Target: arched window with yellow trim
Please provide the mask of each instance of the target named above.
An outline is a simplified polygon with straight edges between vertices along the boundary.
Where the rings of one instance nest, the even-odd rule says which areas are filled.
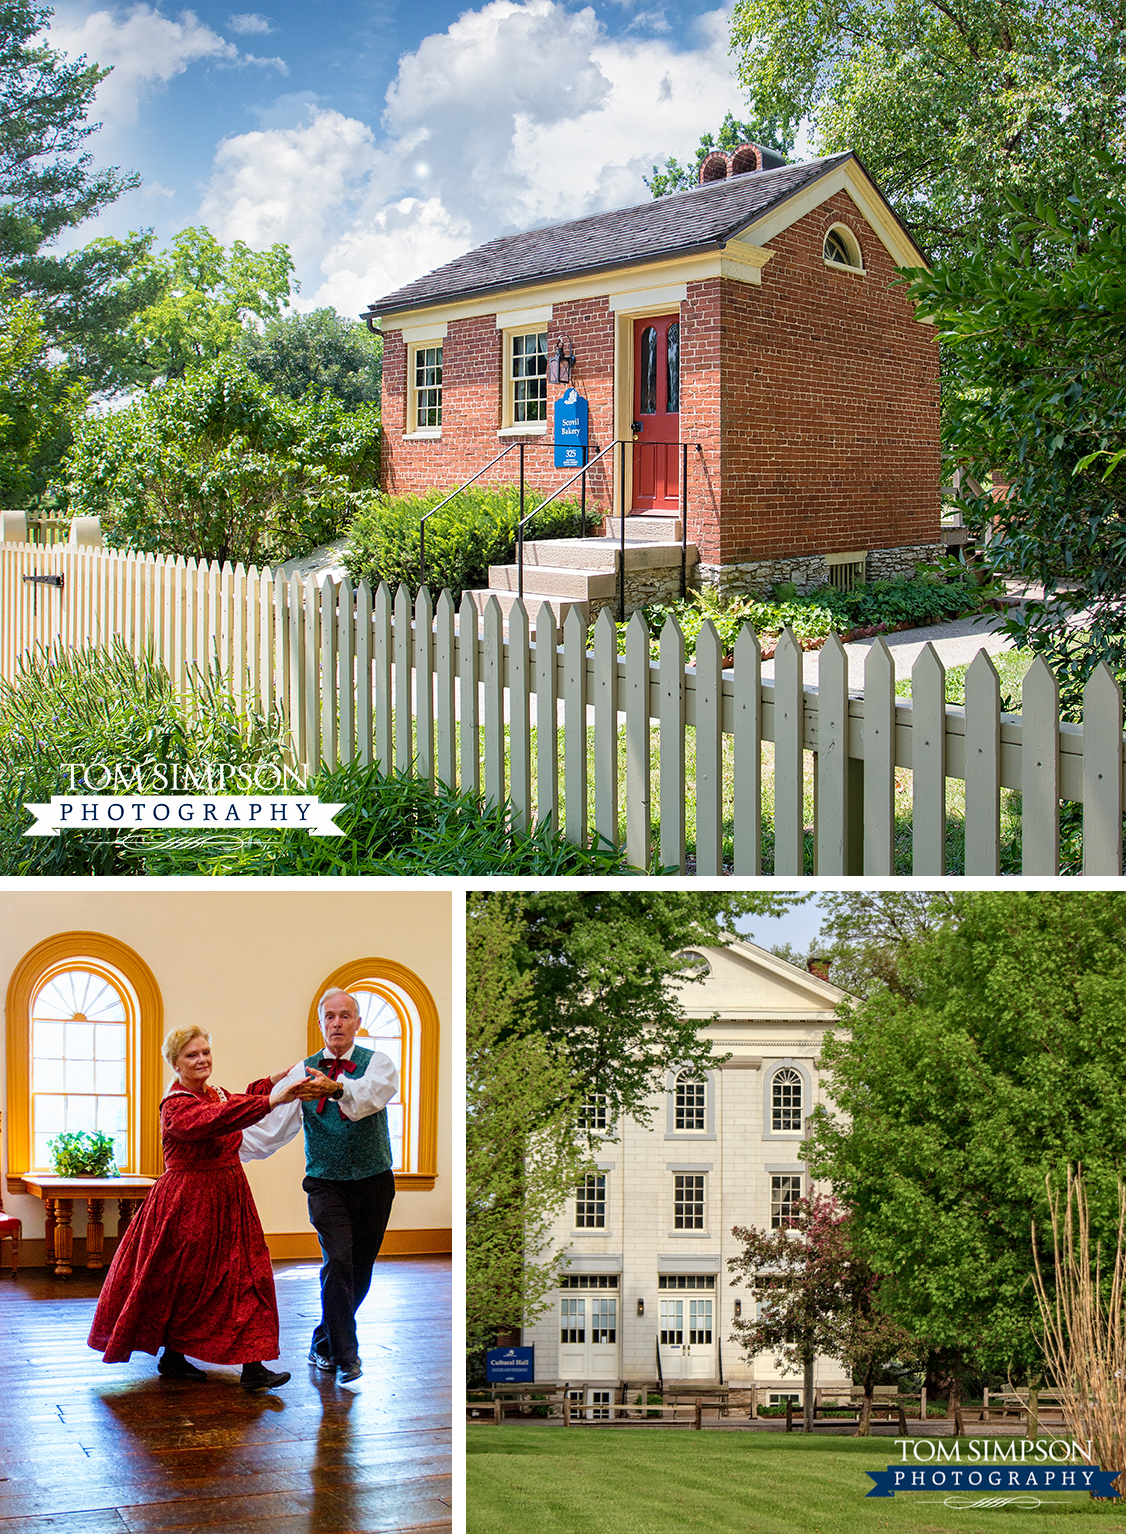
[[[337,988],[355,996],[360,1004],[361,1026],[356,1043],[389,1055],[400,1072],[399,1091],[387,1108],[396,1184],[401,1189],[422,1190],[434,1188],[437,1171],[438,1058],[439,1020],[436,1006],[427,987],[414,972],[394,961],[372,958],[354,961],[335,970],[319,987],[310,1007],[308,1051],[311,1055],[323,1045],[317,1009],[320,997]]]
[[[52,1157],[47,1143],[61,1132],[103,1131],[115,1139],[115,1162],[121,1171],[158,1176],[161,1169],[158,1114],[161,1081],[160,1042],[163,1030],[163,1007],[154,976],[139,955],[118,940],[100,933],[68,932],[49,938],[27,953],[12,975],[7,995],[8,1091],[8,1161],[10,1174],[51,1171]]]

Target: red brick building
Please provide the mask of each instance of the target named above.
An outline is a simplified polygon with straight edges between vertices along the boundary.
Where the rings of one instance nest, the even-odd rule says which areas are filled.
[[[571,472],[552,468],[552,404],[568,385],[548,381],[551,359],[574,350],[573,386],[589,401],[590,457],[612,440],[625,441],[625,512],[677,519],[684,494],[689,540],[699,552],[699,577],[730,589],[758,591],[790,578],[802,589],[837,580],[905,573],[939,549],[940,483],[937,346],[894,280],[896,266],[920,266],[925,259],[852,152],[791,166],[750,145],[733,154],[708,157],[700,186],[677,195],[488,243],[373,303],[368,317],[384,334],[383,411],[385,488],[391,492],[453,486],[475,474],[509,442],[523,440],[530,483],[552,490]],[[592,471],[592,495],[617,516],[624,477],[606,458]],[[519,454],[511,451],[488,478],[515,478]]]

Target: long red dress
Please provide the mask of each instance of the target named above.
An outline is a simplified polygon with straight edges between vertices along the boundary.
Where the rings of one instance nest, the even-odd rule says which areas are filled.
[[[210,1086],[204,1098],[176,1084],[161,1103],[162,1142],[166,1168],[128,1228],[107,1272],[88,1341],[109,1362],[127,1361],[134,1349],[155,1355],[162,1346],[216,1364],[237,1364],[277,1358],[279,1351],[278,1316],[270,1258],[249,1187],[238,1156],[242,1130],[270,1112],[270,1081],[252,1082],[245,1094],[229,1094]]]

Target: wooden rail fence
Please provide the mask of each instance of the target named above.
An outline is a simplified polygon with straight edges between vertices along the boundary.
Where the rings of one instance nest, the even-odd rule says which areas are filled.
[[[965,874],[989,876],[1000,871],[1002,788],[1022,791],[1021,872],[1049,877],[1059,870],[1061,800],[1083,805],[1083,874],[1121,874],[1125,759],[1122,692],[1109,669],[1101,665],[1086,684],[1082,725],[1060,721],[1056,678],[1039,657],[1023,680],[1023,714],[1002,714],[998,678],[984,651],[968,667],[964,707],[945,703],[945,668],[928,644],[913,667],[910,700],[896,697],[892,652],[877,638],[866,660],[863,696],[849,693],[846,651],[834,636],[821,651],[818,688],[803,685],[802,650],[788,631],[777,644],[774,680],[763,679],[759,643],[749,627],[740,635],[728,670],[716,630],[705,622],[692,665],[685,665],[683,635],[671,619],[663,628],[656,662],[643,616],[631,619],[623,658],[610,612],[600,614],[592,643],[575,609],[560,632],[546,603],[536,612],[533,643],[528,612],[517,602],[505,624],[494,598],[480,620],[473,604],[421,591],[413,608],[407,591],[249,569],[96,549],[0,544],[0,677],[14,680],[21,660],[39,647],[106,645],[117,637],[135,653],[151,652],[182,686],[195,667],[217,664],[240,702],[279,707],[289,724],[294,762],[312,769],[358,759],[512,802],[517,826],[550,817],[574,842],[623,840],[631,867],[685,871],[686,804],[695,799],[696,873],[761,872],[765,745],[772,753],[774,874],[807,875],[806,772],[813,778],[812,872],[824,875],[891,875],[895,870],[897,768],[909,772],[913,875],[945,873],[948,780],[965,782]],[[733,784],[733,858],[724,853],[724,771]],[[686,743],[694,731],[694,775],[686,774]]]

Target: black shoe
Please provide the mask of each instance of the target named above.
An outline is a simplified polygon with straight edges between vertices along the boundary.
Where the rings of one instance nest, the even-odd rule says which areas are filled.
[[[318,1369],[325,1371],[334,1371],[337,1366],[334,1360],[322,1354],[314,1348],[308,1353],[308,1362]]]
[[[240,1381],[242,1388],[249,1390],[276,1389],[288,1382],[292,1376],[287,1372],[271,1372],[260,1361],[243,1365]]]
[[[158,1373],[163,1377],[181,1380],[206,1381],[207,1377],[205,1372],[192,1364],[179,1352],[165,1348],[158,1362]]]
[[[357,1358],[349,1362],[339,1364],[339,1382],[346,1383],[352,1381],[362,1376],[363,1371],[361,1360]]]

